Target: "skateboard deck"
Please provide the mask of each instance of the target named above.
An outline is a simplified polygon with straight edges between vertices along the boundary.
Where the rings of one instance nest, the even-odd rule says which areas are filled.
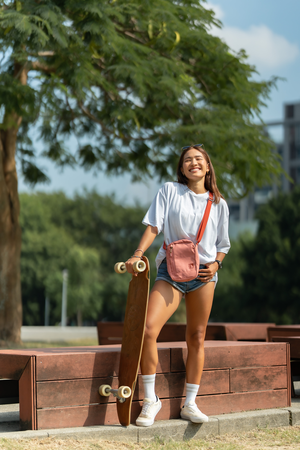
[[[137,276],[133,276],[129,284],[124,323],[122,343],[119,370],[119,386],[128,386],[131,390],[131,396],[121,403],[117,398],[117,411],[120,423],[124,426],[129,426],[131,419],[131,408],[140,362],[144,337],[147,310],[149,294],[150,274],[150,268],[148,259],[143,255],[142,260],[146,263],[146,268],[143,272],[139,272]]]

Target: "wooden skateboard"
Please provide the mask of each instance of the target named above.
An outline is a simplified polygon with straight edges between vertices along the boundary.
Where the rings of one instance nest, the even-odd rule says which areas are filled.
[[[108,385],[101,385],[99,389],[100,395],[109,396],[111,392],[117,399],[117,411],[120,423],[124,426],[129,426],[131,419],[131,408],[140,362],[143,343],[146,318],[149,294],[150,274],[150,268],[148,259],[144,255],[142,259],[136,262],[133,267],[138,276],[133,275],[129,285],[125,315],[120,360],[118,382],[119,380],[119,389],[113,389]],[[114,270],[118,273],[126,273],[126,268],[124,263],[117,263]]]

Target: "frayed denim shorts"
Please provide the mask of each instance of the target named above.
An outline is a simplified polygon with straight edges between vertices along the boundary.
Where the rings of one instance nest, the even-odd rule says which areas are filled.
[[[186,294],[195,290],[206,284],[206,282],[202,282],[198,277],[190,281],[186,282],[177,282],[172,279],[169,274],[167,268],[167,262],[165,258],[161,263],[158,269],[157,276],[155,281],[162,280],[167,282],[182,293],[182,294]],[[208,282],[217,282],[216,273],[213,278]],[[207,266],[200,264],[200,269],[205,269]]]

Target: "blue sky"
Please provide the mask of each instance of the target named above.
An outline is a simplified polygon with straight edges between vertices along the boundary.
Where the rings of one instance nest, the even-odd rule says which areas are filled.
[[[214,9],[218,18],[222,21],[224,26],[222,30],[213,30],[213,32],[226,41],[233,50],[237,50],[241,47],[245,49],[249,57],[249,62],[255,65],[261,79],[268,79],[274,75],[286,79],[277,83],[277,89],[273,89],[268,105],[262,112],[262,116],[265,121],[270,121],[282,118],[284,103],[300,101],[300,85],[299,81],[300,69],[300,29],[299,25],[300,11],[300,0],[216,0],[207,4]]]
[[[266,108],[262,109],[262,117],[264,121],[280,120],[283,116],[283,104],[300,100],[300,28],[299,24],[300,12],[300,0],[216,0],[206,3],[206,7],[214,10],[217,16],[223,23],[223,29],[213,29],[212,33],[217,35],[225,41],[235,51],[244,48],[249,56],[249,62],[255,65],[259,74],[258,79],[268,79],[274,75],[284,78],[284,81],[278,80],[277,89],[273,89]],[[131,184],[130,175],[108,178],[102,172],[95,176],[80,169],[66,169],[61,173],[46,161],[41,163],[47,170],[48,175],[52,180],[50,185],[39,185],[33,190],[41,190],[49,192],[56,190],[62,190],[71,197],[75,191],[80,192],[84,186],[90,189],[95,188],[101,195],[115,193],[118,200],[129,204],[137,200],[144,204],[149,204],[159,187],[156,182],[150,181],[146,184]],[[20,179],[19,186],[20,191],[32,191]]]

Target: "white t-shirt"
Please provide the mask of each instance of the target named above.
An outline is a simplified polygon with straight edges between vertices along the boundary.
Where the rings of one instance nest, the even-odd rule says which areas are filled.
[[[166,245],[176,240],[185,239],[189,239],[196,243],[196,238],[201,221],[202,220],[209,196],[209,192],[202,194],[196,194],[185,185],[175,182],[167,182],[161,187],[153,201],[143,220],[143,224],[157,227],[158,233],[163,232]],[[221,198],[218,204],[212,203],[210,214],[202,239],[198,246],[198,250],[200,259],[200,264],[204,264],[215,261],[217,252],[228,253],[230,246],[228,231],[229,211],[226,201]],[[161,245],[156,258],[156,264],[157,268],[166,256],[166,252]]]

